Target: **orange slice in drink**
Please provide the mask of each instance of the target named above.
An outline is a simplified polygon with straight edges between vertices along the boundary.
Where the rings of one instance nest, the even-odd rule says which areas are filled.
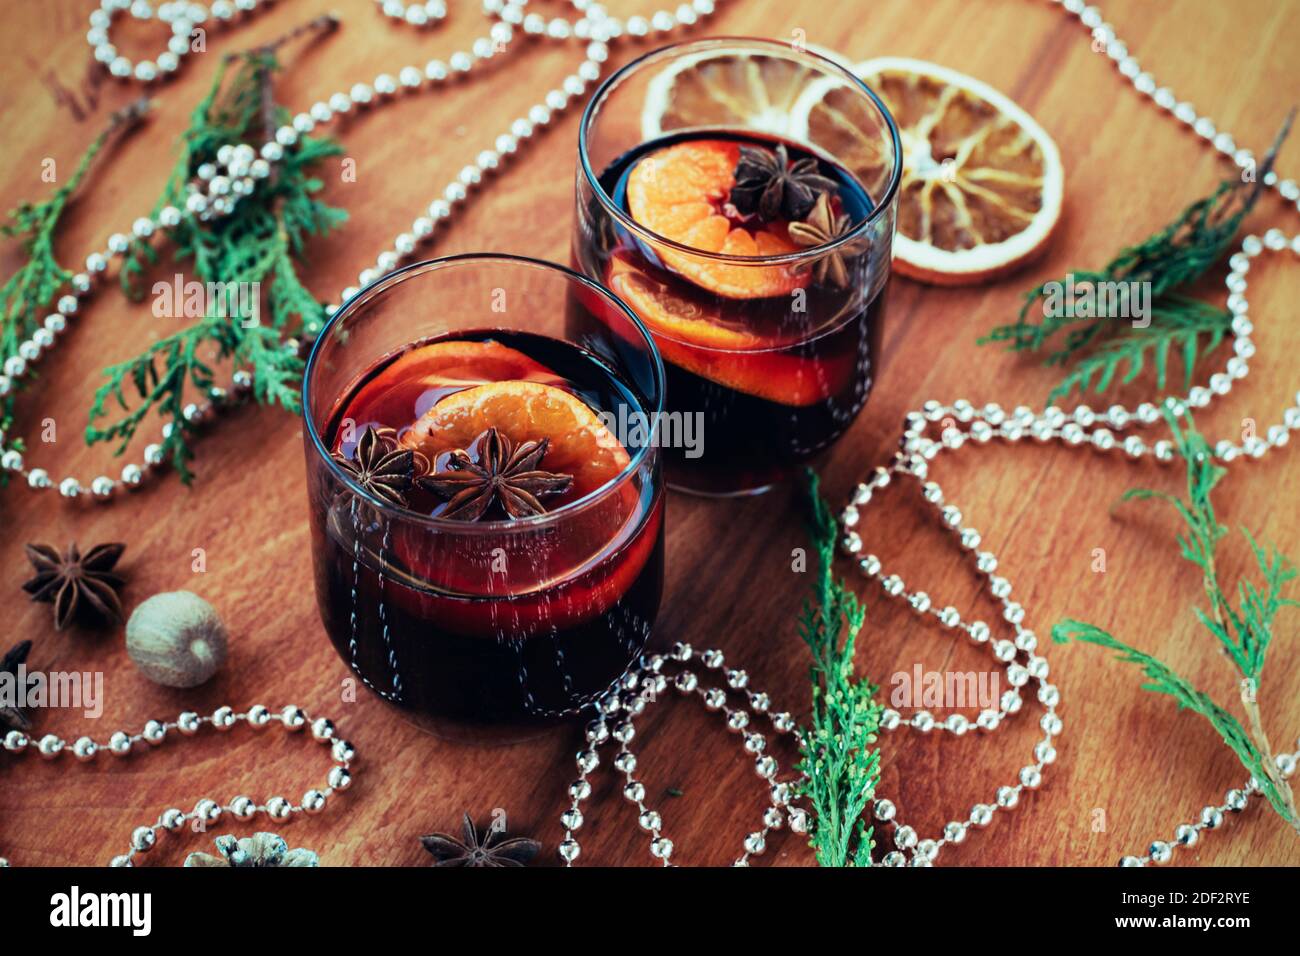
[[[886,57],[860,63],[854,70],[875,90],[897,121],[903,154],[893,266],[897,272],[934,285],[983,283],[1013,270],[1041,254],[1061,216],[1064,174],[1058,148],[1040,124],[1006,96],[981,81],[942,66],[913,59]],[[868,186],[888,178],[885,169],[893,164],[892,151],[867,148],[859,141],[835,149],[847,166]],[[837,134],[852,141],[852,125],[838,122],[836,103],[829,97],[809,108],[809,131],[823,139]]]
[[[610,260],[605,284],[634,310],[652,333],[665,361],[709,380],[761,398],[793,406],[808,406],[827,399],[841,388],[852,373],[851,362],[820,362],[779,350],[780,343],[768,341],[748,331],[724,324],[718,310],[678,295],[669,284],[654,278],[617,254]]]
[[[558,521],[552,534],[514,532],[506,520],[478,533],[431,535],[424,529],[399,525],[395,530],[395,548],[403,564],[437,593],[401,591],[396,597],[416,612],[454,630],[489,639],[506,635],[515,638],[575,624],[607,610],[628,590],[652,554],[659,535],[660,511],[655,508],[652,526],[642,526],[638,488],[628,481],[606,496]],[[441,452],[469,447],[482,432],[493,426],[514,442],[549,439],[548,449],[538,467],[574,476],[573,488],[563,496],[545,501],[552,511],[615,480],[630,464],[630,454],[590,407],[566,390],[537,382],[503,381],[471,387],[442,399],[402,436],[401,442],[435,462]]]
[[[350,403],[352,407],[369,409],[380,420],[388,422],[409,421],[420,417],[436,402],[457,391],[495,381],[516,380],[556,384],[562,381],[559,376],[524,353],[495,341],[457,340],[431,343],[410,350],[388,366],[374,379],[364,385]]]
[[[424,454],[432,463],[440,453],[467,447],[488,428],[494,427],[516,444],[532,440],[549,439],[549,446],[540,468],[573,476],[573,488],[562,498],[553,499],[552,509],[567,500],[576,500],[618,476],[631,461],[627,450],[590,407],[570,392],[549,384],[515,380],[478,385],[447,396],[426,412],[401,438],[402,445]]]
[[[634,220],[658,236],[702,252],[739,257],[773,256],[794,252],[800,248],[790,239],[785,222],[776,221],[751,227],[736,224],[721,212],[735,183],[733,172],[740,155],[737,143],[718,140],[695,140],[663,148],[639,160],[630,173],[627,186],[627,205]],[[666,266],[702,288],[731,299],[753,299],[787,295],[806,284],[807,271],[788,266],[770,266],[729,263],[658,246],[653,250]]]

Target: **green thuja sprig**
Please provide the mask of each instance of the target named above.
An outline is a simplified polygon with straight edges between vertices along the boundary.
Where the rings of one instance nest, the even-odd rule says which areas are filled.
[[[1059,401],[1074,391],[1104,393],[1115,381],[1132,382],[1149,361],[1156,371],[1158,387],[1164,388],[1168,353],[1176,348],[1182,363],[1185,383],[1189,386],[1197,363],[1220,345],[1230,328],[1232,313],[1180,294],[1222,258],[1243,221],[1263,193],[1264,183],[1295,116],[1293,109],[1251,182],[1232,180],[1221,183],[1214,193],[1191,204],[1167,227],[1137,245],[1125,249],[1100,270],[1082,270],[1028,291],[1015,322],[998,326],[978,340],[979,344],[1001,343],[1014,352],[1048,352],[1044,361],[1049,366],[1075,367],[1049,394],[1049,402]],[[1099,309],[1073,310],[1046,307],[1055,290],[1072,278],[1075,288],[1104,288],[1098,283],[1145,283],[1149,286],[1150,324],[1139,328]],[[1041,322],[1032,321],[1031,312],[1044,314]]]
[[[1126,326],[1119,332],[1103,340],[1092,350],[1074,361],[1074,367],[1049,394],[1048,402],[1052,403],[1068,397],[1073,391],[1086,392],[1091,388],[1098,394],[1106,392],[1118,377],[1124,385],[1134,381],[1150,361],[1155,373],[1156,388],[1163,391],[1168,380],[1168,364],[1171,351],[1181,358],[1184,390],[1191,387],[1195,367],[1201,357],[1214,351],[1230,331],[1232,315],[1225,310],[1185,296],[1169,294],[1152,303],[1151,323],[1146,327]]]
[[[84,153],[73,173],[49,198],[39,202],[22,202],[10,212],[0,229],[0,234],[20,241],[26,258],[22,265],[0,288],[0,364],[18,353],[18,347],[40,327],[43,315],[74,274],[58,262],[54,249],[57,231],[67,207],[105,147],[138,124],[148,111],[149,100],[141,98],[113,114],[103,130]],[[12,423],[12,407],[16,395],[12,392],[0,399],[0,427],[7,429]]]
[[[1159,499],[1168,503],[1179,513],[1186,530],[1176,536],[1183,558],[1199,568],[1210,609],[1192,608],[1198,620],[1211,633],[1241,676],[1241,700],[1249,726],[1248,730],[1233,714],[1159,660],[1136,649],[1092,625],[1067,618],[1052,629],[1055,642],[1082,641],[1116,650],[1117,659],[1140,666],[1149,681],[1143,689],[1172,696],[1179,705],[1205,718],[1252,775],[1270,804],[1299,833],[1300,821],[1292,791],[1276,767],[1274,755],[1261,721],[1258,700],[1261,673],[1272,637],[1275,618],[1282,608],[1300,605],[1282,594],[1285,586],[1298,575],[1292,563],[1275,550],[1266,552],[1244,528],[1262,580],[1262,586],[1245,579],[1238,584],[1235,600],[1221,583],[1217,566],[1217,545],[1229,533],[1216,517],[1211,494],[1225,471],[1213,464],[1211,450],[1187,413],[1185,427],[1166,409],[1174,443],[1187,464],[1187,495],[1183,498],[1143,488],[1126,492],[1125,500]]]
[[[213,362],[225,360],[251,371],[253,396],[258,402],[300,412],[299,387],[304,366],[292,336],[301,329],[317,330],[325,318],[324,306],[307,290],[297,273],[308,237],[328,232],[346,219],[346,213],[317,199],[322,183],[312,172],[322,160],[343,152],[336,141],[303,136],[284,152],[272,175],[265,179],[226,216],[209,221],[187,216],[171,233],[176,263],[188,263],[191,280],[219,284],[229,292],[206,303],[206,314],[193,324],[158,340],[140,355],[104,370],[108,380],[96,393],[86,434],[88,442],[115,441],[119,452],[128,445],[145,416],[155,410],[172,425],[164,430],[163,453],[185,481],[191,480],[191,425],[183,415],[189,387],[206,396],[214,384]],[[207,94],[194,111],[190,127],[182,139],[181,154],[154,209],[185,208],[188,187],[201,164],[213,162],[221,145],[265,139],[288,120],[290,114],[274,102],[270,78],[279,68],[275,52],[284,41],[307,32],[331,29],[336,21],[323,16],[272,44],[224,58]],[[129,250],[120,277],[124,291],[135,300],[143,297],[142,279],[159,255],[148,242],[136,241]],[[264,290],[266,308],[255,318],[239,314],[230,293],[242,287]],[[125,413],[115,421],[100,426],[110,399]],[[134,407],[127,399],[128,388],[137,393]]]
[[[798,633],[811,652],[812,711],[808,728],[799,730],[801,760],[797,766],[804,776],[799,788],[811,804],[813,819],[810,842],[819,866],[870,866],[874,834],[863,819],[880,777],[879,752],[876,746],[881,706],[873,699],[878,687],[854,677],[854,653],[856,638],[865,619],[865,609],[850,590],[832,574],[838,529],[831,511],[820,495],[818,476],[808,470],[809,531],[818,563],[812,599],[805,601],[798,622]]]

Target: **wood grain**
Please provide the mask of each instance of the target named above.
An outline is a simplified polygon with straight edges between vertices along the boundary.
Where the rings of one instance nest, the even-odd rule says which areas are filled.
[[[297,704],[333,717],[362,754],[356,786],[322,816],[291,825],[290,842],[318,849],[325,864],[416,865],[427,859],[414,836],[504,807],[512,828],[542,838],[552,860],[577,734],[567,727],[516,745],[488,748],[428,737],[392,716],[377,699],[339,700],[346,671],[321,631],[312,594],[300,422],[278,411],[241,410],[200,442],[199,478],[190,490],[171,479],[108,507],[33,497],[25,486],[0,490],[0,576],[9,642],[33,638],[32,668],[104,671],[107,699],[103,719],[47,712],[38,726],[70,738],[220,705]],[[886,323],[883,374],[865,414],[819,465],[837,504],[861,474],[888,456],[904,413],[927,399],[1040,403],[1054,380],[1049,371],[973,344],[977,335],[1011,316],[1026,286],[1072,267],[1101,265],[1118,247],[1147,235],[1231,172],[1208,148],[1133,93],[1077,25],[1047,4],[1008,0],[887,0],[793,4],[731,1],[699,33],[806,37],[856,58],[888,54],[922,57],[969,73],[1006,92],[1038,118],[1060,144],[1067,167],[1066,217],[1045,262],[988,288],[946,291],[895,279]],[[1177,488],[1179,473],[1064,449],[993,446],[942,460],[939,478],[995,553],[1041,636],[1065,615],[1088,619],[1162,658],[1227,701],[1236,693],[1232,672],[1192,617],[1200,582],[1175,555],[1173,515],[1153,507],[1112,505],[1130,485]],[[1059,761],[1019,808],[942,857],[943,864],[1108,864],[1162,836],[1244,779],[1243,769],[1203,722],[1138,689],[1139,675],[1087,647],[1047,650],[1063,699]],[[0,851],[18,864],[97,864],[122,851],[131,828],[203,797],[297,795],[322,780],[328,760],[305,740],[244,732],[90,766],[0,758]],[[358,176],[346,183],[330,168],[325,197],[353,215],[344,229],[311,247],[310,285],[321,297],[334,298],[460,167],[576,62],[574,49],[546,45],[508,59],[479,80],[350,118],[339,131]],[[720,647],[790,710],[807,708],[806,657],[792,626],[810,576],[791,572],[791,550],[806,544],[787,494],[750,501],[670,500],[667,587],[657,637]],[[1296,93],[1300,8],[1294,2],[1115,2],[1104,11],[1147,68],[1261,155]],[[48,608],[25,602],[23,541],[127,541],[128,606],[160,590],[192,589],[216,604],[232,631],[232,660],[215,681],[193,693],[160,690],[127,661],[120,634],[53,633]],[[0,42],[0,127],[6,132],[0,194],[3,207],[46,193],[39,174],[47,156],[66,174],[110,112],[138,94],[90,69],[84,37],[87,0],[51,0],[11,7]],[[760,816],[765,796],[735,740],[693,704],[657,706],[641,724],[643,776],[685,863],[726,864]],[[153,119],[103,163],[72,213],[58,251],[73,262],[151,205],[171,164],[173,144],[223,51],[248,48],[310,18],[328,5],[294,0],[210,37],[209,50],[160,91]],[[109,468],[106,449],[82,445],[85,411],[102,366],[134,354],[171,327],[113,293],[98,299],[20,402],[21,430],[32,440],[42,419],[54,419],[58,441],[29,456],[54,474],[94,475]],[[500,250],[567,259],[578,116],[571,112],[472,203],[433,251]],[[884,790],[925,836],[1014,778],[1036,740],[1037,704],[992,738],[895,737],[884,742]],[[344,29],[291,58],[279,95],[295,109],[403,63],[447,55],[485,29],[477,4],[458,1],[443,27],[420,33],[382,21],[368,0],[332,0]],[[1300,283],[1274,256],[1252,270],[1250,296],[1260,350],[1248,381],[1199,420],[1213,437],[1276,421],[1293,394],[1300,330],[1291,319]],[[868,547],[962,614],[994,616],[968,565],[907,489],[868,516]],[[873,595],[859,665],[881,682],[910,669],[992,671],[989,658]],[[1232,470],[1220,498],[1223,519],[1300,556],[1300,471],[1286,452]],[[1255,800],[1179,863],[1300,863],[1300,841]],[[584,863],[648,865],[646,839],[604,775],[582,833]],[[1295,618],[1284,618],[1260,698],[1274,741],[1292,746],[1300,729],[1300,674]],[[1270,196],[1249,225],[1295,232],[1297,219]],[[120,27],[121,47],[137,56],[156,50],[158,31]],[[809,864],[800,839],[774,838],[767,861]],[[160,850],[156,862],[173,863],[208,840],[198,835]],[[1242,539],[1226,545],[1229,581],[1249,565]],[[1295,137],[1278,163],[1284,174],[1300,167]],[[1092,572],[1093,549],[1106,549],[1106,572]],[[206,572],[192,571],[193,549],[205,549]],[[1151,390],[1144,382],[1123,392],[1133,402]],[[18,263],[10,247],[0,260],[5,275]],[[619,63],[639,48],[616,46]]]

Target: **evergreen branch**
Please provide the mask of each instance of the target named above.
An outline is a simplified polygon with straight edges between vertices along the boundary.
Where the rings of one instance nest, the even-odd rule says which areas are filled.
[[[1298,576],[1296,567],[1275,549],[1269,554],[1259,546],[1248,530],[1242,527],[1242,533],[1248,540],[1265,585],[1263,594],[1251,581],[1241,581],[1238,586],[1239,601],[1243,610],[1241,622],[1238,626],[1239,642],[1242,646],[1247,662],[1246,672],[1251,679],[1257,682],[1264,663],[1267,650],[1272,639],[1274,619],[1282,607],[1300,607],[1300,602],[1282,597],[1283,587]]]
[[[1067,619],[1055,624],[1052,633],[1054,642],[1064,644],[1073,640],[1108,648],[1117,652],[1116,659],[1139,666],[1149,681],[1142,685],[1145,691],[1170,695],[1180,707],[1203,716],[1221,737],[1252,776],[1261,783],[1261,789],[1277,811],[1291,823],[1284,801],[1267,772],[1263,754],[1237,719],[1208,696],[1157,659],[1122,642],[1103,630],[1087,623]]]
[[[1164,390],[1168,379],[1168,362],[1171,346],[1181,358],[1184,386],[1190,389],[1196,363],[1217,348],[1230,330],[1232,317],[1229,312],[1183,296],[1168,295],[1152,306],[1150,324],[1145,327],[1124,326],[1122,332],[1101,342],[1087,354],[1077,359],[1072,370],[1050,393],[1048,401],[1054,403],[1069,396],[1073,391],[1105,393],[1118,377],[1123,384],[1132,383],[1143,370],[1149,359],[1154,369],[1157,389]],[[1049,357],[1048,364],[1066,364],[1073,353],[1061,352]],[[1100,330],[1099,324],[1089,329]]]
[[[1099,393],[1108,389],[1123,366],[1129,368],[1122,381],[1133,381],[1149,356],[1163,385],[1168,351],[1172,344],[1180,345],[1185,379],[1190,382],[1196,364],[1221,343],[1232,318],[1225,310],[1213,308],[1177,293],[1203,276],[1226,252],[1242,223],[1264,191],[1264,183],[1296,114],[1293,108],[1252,180],[1226,180],[1209,196],[1190,204],[1170,225],[1136,245],[1125,248],[1100,270],[1078,270],[1028,291],[1015,321],[996,327],[976,341],[980,344],[999,343],[1016,352],[1041,352],[1052,346],[1044,361],[1047,365],[1077,366],[1052,392],[1049,401],[1058,399],[1077,389],[1085,392],[1091,383]],[[1145,329],[1122,324],[1105,309],[1068,309],[1051,306],[1062,287],[1131,289],[1136,282],[1149,290],[1150,323]],[[1032,321],[1030,312],[1041,312],[1042,322]]]
[[[187,483],[191,478],[191,424],[182,417],[188,389],[205,393],[213,387],[213,370],[198,356],[215,350],[216,360],[252,370],[254,400],[300,413],[299,385],[304,366],[292,337],[302,330],[315,331],[326,318],[324,307],[308,290],[297,272],[309,237],[324,234],[346,220],[346,213],[327,205],[316,196],[324,185],[313,173],[321,161],[343,152],[337,141],[301,136],[266,177],[225,216],[209,220],[186,216],[171,234],[174,262],[189,264],[188,273],[209,292],[219,288],[223,294],[205,296],[204,313],[195,324],[163,339],[138,356],[104,370],[107,379],[95,396],[86,435],[88,442],[114,441],[119,452],[129,443],[148,412],[154,410],[171,425],[164,429],[163,453]],[[200,165],[213,162],[222,145],[265,139],[267,124],[273,129],[288,121],[289,113],[273,101],[270,77],[279,68],[274,52],[291,38],[330,29],[338,21],[325,15],[272,43],[223,58],[209,91],[192,114],[190,129],[182,136],[180,155],[153,210],[169,206],[183,209]],[[119,277],[124,292],[134,300],[144,298],[143,278],[159,259],[150,243],[140,240],[131,245]],[[111,398],[127,413],[107,425],[99,424]],[[242,314],[237,302],[252,306],[256,314]],[[126,399],[128,386],[136,392],[134,408]],[[263,291],[269,319],[263,320]]]
[[[810,843],[820,866],[870,866],[874,832],[863,821],[879,779],[879,750],[875,747],[881,706],[873,699],[878,687],[855,678],[853,664],[856,639],[865,618],[865,609],[845,584],[832,575],[838,528],[833,515],[820,495],[818,477],[808,469],[809,530],[818,562],[813,601],[805,600],[798,622],[798,633],[811,652],[812,711],[809,728],[799,730],[801,759],[798,766],[804,778],[799,791],[809,798],[814,815]]]
[[[1193,608],[1196,617],[1221,645],[1241,676],[1242,700],[1250,725],[1249,732],[1228,712],[1157,659],[1138,651],[1096,627],[1070,619],[1057,624],[1052,635],[1059,644],[1075,640],[1116,649],[1121,660],[1139,665],[1150,680],[1143,689],[1172,696],[1180,705],[1205,717],[1248,769],[1275,810],[1300,833],[1300,819],[1290,787],[1282,777],[1260,719],[1257,699],[1261,674],[1277,614],[1284,607],[1300,606],[1300,602],[1283,597],[1283,588],[1298,575],[1294,565],[1275,550],[1267,553],[1243,528],[1263,580],[1263,589],[1248,580],[1238,583],[1236,607],[1220,582],[1217,567],[1217,546],[1228,532],[1216,516],[1211,493],[1226,472],[1215,464],[1207,442],[1196,430],[1189,412],[1184,425],[1167,407],[1164,411],[1175,447],[1186,462],[1186,498],[1146,489],[1134,489],[1124,494],[1124,500],[1161,500],[1174,507],[1186,528],[1176,536],[1182,557],[1200,570],[1209,609]]]
[[[20,240],[25,256],[24,264],[0,287],[0,364],[18,353],[18,347],[40,327],[42,314],[72,277],[72,271],[61,265],[54,252],[56,233],[67,207],[105,147],[141,122],[149,109],[150,100],[142,98],[111,115],[105,127],[84,153],[73,173],[48,199],[35,203],[23,201],[10,212],[0,229],[0,235]],[[11,425],[15,389],[0,399],[0,428],[6,429]]]

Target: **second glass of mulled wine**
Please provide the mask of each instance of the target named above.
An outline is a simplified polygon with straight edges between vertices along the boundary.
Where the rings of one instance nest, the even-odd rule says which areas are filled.
[[[901,166],[899,135],[880,99],[846,68],[817,54],[775,41],[707,38],[647,53],[609,78],[589,102],[580,129],[573,256],[578,268],[607,286],[640,316],[661,350],[667,373],[667,409],[659,437],[667,452],[669,484],[702,494],[743,494],[764,490],[804,459],[835,442],[862,408],[875,382]]]
[[[339,654],[365,685],[436,733],[455,733],[451,722],[506,723],[536,722],[575,714],[618,680],[647,645],[662,588],[664,524],[660,458],[651,438],[663,395],[663,363],[641,322],[602,287],[562,267],[519,257],[482,255],[427,261],[395,272],[363,290],[333,316],[308,359],[304,390],[307,474],[318,604],[327,631]]]

